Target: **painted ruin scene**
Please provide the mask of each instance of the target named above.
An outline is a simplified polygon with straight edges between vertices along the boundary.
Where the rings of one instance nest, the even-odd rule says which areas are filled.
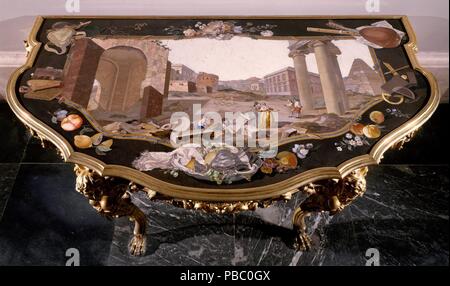
[[[84,38],[76,40],[70,51],[64,70],[64,96],[88,114],[105,132],[123,134],[137,134],[167,138],[170,131],[170,116],[177,111],[186,112],[192,118],[193,104],[200,104],[202,114],[212,111],[218,112],[224,117],[225,112],[265,111],[278,113],[278,137],[282,139],[303,134],[325,134],[340,131],[358,117],[362,112],[380,99],[383,80],[378,70],[378,64],[372,53],[371,48],[352,39],[328,40],[257,39],[248,37],[234,37],[228,40],[204,38],[166,39],[110,37],[106,38]]]

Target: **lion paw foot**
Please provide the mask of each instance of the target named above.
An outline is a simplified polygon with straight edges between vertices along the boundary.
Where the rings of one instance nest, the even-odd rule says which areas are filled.
[[[139,256],[144,254],[146,250],[146,239],[145,235],[139,234],[138,235],[134,235],[129,244],[129,251],[131,255],[135,256]]]
[[[294,246],[296,250],[301,251],[307,251],[307,250],[311,249],[312,240],[311,239],[306,233],[302,232],[297,232],[297,234],[295,238],[295,241]]]

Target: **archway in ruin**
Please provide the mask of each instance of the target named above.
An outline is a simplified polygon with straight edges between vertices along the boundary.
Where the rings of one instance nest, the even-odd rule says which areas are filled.
[[[89,101],[87,106],[87,110],[90,111],[96,110],[98,108],[101,92],[101,87],[99,82],[97,81],[99,80],[94,79],[94,84],[93,84],[91,92]]]
[[[146,71],[147,61],[146,57],[141,50],[127,46],[117,46],[104,51],[100,58],[95,78],[99,85],[100,94],[97,100],[98,104],[98,109],[109,112],[116,112],[121,113],[129,111],[141,98],[141,87],[146,75]]]

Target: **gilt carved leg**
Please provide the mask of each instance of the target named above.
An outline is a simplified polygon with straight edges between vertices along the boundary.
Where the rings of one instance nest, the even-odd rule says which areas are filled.
[[[147,224],[145,214],[135,205],[131,202],[130,193],[129,182],[119,178],[107,177],[103,177],[83,166],[79,165],[75,165],[75,172],[77,177],[76,182],[76,190],[82,194],[88,199],[91,206],[101,214],[109,219],[127,216],[134,222],[134,234],[129,244],[129,250],[131,255],[142,255],[145,253],[146,243],[145,233]]]
[[[294,212],[293,221],[294,230],[296,234],[295,241],[295,248],[302,251],[310,249],[312,241],[308,233],[307,225],[304,219],[314,213],[328,211],[330,215],[334,215],[342,210],[357,198],[363,195],[366,189],[366,181],[365,177],[369,168],[364,167],[354,171],[342,179],[340,180],[324,180],[304,187],[303,191],[309,194],[309,195]]]
[[[411,141],[417,133],[419,130],[418,128],[409,133],[391,146],[392,149],[395,150],[402,150],[405,144]]]

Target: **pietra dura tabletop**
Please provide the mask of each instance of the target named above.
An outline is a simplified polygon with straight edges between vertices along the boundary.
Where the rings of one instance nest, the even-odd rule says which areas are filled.
[[[133,192],[146,192],[150,200],[163,200],[180,207],[220,213],[254,210],[258,207],[269,207],[274,200],[287,200],[298,190],[310,195],[296,208],[293,217],[295,248],[306,250],[311,244],[305,220],[313,212],[327,211],[333,215],[364,194],[367,166],[378,163],[389,148],[400,148],[433,113],[439,101],[438,87],[432,75],[420,67],[415,56],[417,49],[415,35],[406,16],[350,17],[80,17],[49,16],[37,18],[26,45],[27,63],[13,73],[8,85],[7,100],[13,111],[34,135],[55,145],[64,159],[75,164],[76,188],[100,214],[109,217],[129,216],[135,223],[134,233],[129,245],[131,254],[140,255],[145,252],[146,216],[130,201]]]

